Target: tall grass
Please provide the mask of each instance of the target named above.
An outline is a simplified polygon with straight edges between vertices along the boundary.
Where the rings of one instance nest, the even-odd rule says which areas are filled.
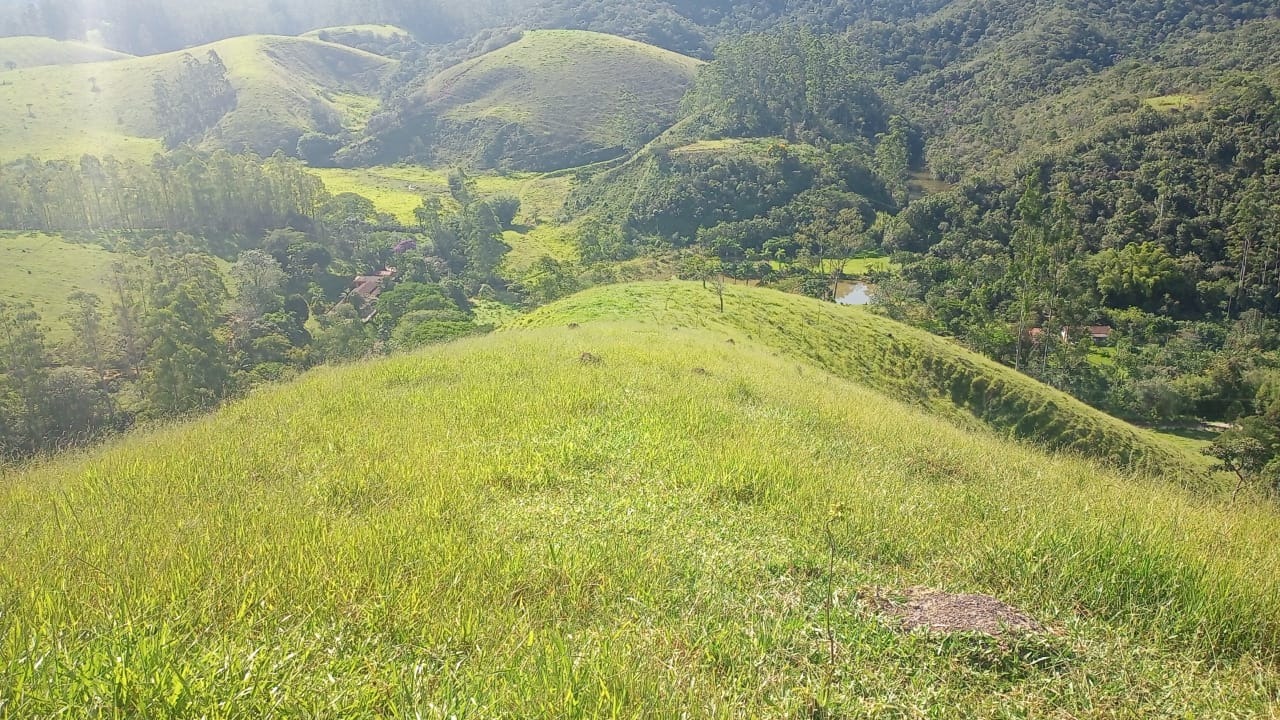
[[[0,478],[0,717],[799,717],[818,713],[849,717],[1189,717],[1265,715],[1276,698],[1280,652],[1280,522],[1270,506],[1220,505],[1159,483],[1138,483],[1077,459],[1050,456],[982,432],[971,432],[742,339],[731,346],[720,332],[597,322],[581,327],[515,331],[377,363],[315,371],[290,386],[261,392],[210,417]],[[1054,634],[1029,640],[940,639],[896,632],[858,594],[918,585],[997,594],[1054,627]],[[836,666],[825,627],[829,597]]]
[[[975,427],[982,426],[1056,450],[1070,450],[1129,470],[1159,475],[1188,486],[1203,486],[1210,481],[1204,458],[1165,437],[1135,427],[1089,407],[1074,398],[939,337],[856,308],[844,307],[767,289],[733,286],[726,291],[728,312],[719,314],[717,298],[696,283],[653,282],[597,287],[538,310],[517,323],[523,326],[551,326],[596,319],[642,319],[670,327],[706,327],[765,344],[833,373]]]

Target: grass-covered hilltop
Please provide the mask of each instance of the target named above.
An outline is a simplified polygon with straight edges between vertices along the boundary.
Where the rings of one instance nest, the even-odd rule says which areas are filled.
[[[785,340],[732,328],[787,296],[734,289],[718,314],[716,294],[697,285],[620,287],[605,320],[599,293],[549,307],[524,326],[417,354],[311,373],[292,384],[258,393],[207,418],[128,437],[99,450],[9,473],[0,487],[1,706],[8,715],[467,717],[1011,716],[1136,717],[1267,714],[1277,684],[1277,510],[1267,505],[1218,501],[1069,455],[1052,456],[981,429],[966,429],[835,374],[795,352],[830,335],[808,321],[822,306],[799,300]],[[917,586],[990,594],[1034,617],[1044,632],[1003,637],[904,632],[885,608]],[[847,309],[850,365],[883,328]]]
[[[212,720],[271,718],[886,718],[1280,718],[1280,13],[1276,2],[1021,0],[138,0],[0,0],[0,719],[109,718]]]
[[[373,124],[372,148],[357,150],[357,157],[369,152],[377,161],[408,157],[433,162],[460,162],[477,166],[540,171],[555,170],[619,157],[659,134],[674,122],[682,95],[691,83],[700,61],[649,45],[602,33],[559,30],[529,32],[512,44],[454,66],[431,78],[404,101],[405,105],[386,126]]]

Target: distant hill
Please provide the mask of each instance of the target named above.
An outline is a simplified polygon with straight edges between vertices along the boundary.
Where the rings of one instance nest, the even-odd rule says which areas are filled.
[[[352,48],[313,39],[269,36],[251,36],[227,40],[181,52],[107,62],[30,68],[0,73],[0,133],[5,139],[0,159],[11,159],[29,154],[44,158],[75,157],[87,153],[148,158],[161,147],[154,88],[157,79],[170,80],[180,71],[187,57],[203,59],[212,51],[221,58],[236,95],[236,107],[220,119],[200,144],[210,148],[246,149],[265,154],[281,149],[292,153],[301,134],[310,131],[332,132],[361,125],[377,105],[376,94],[381,80],[396,65],[392,60]]]
[[[367,24],[327,27],[303,33],[303,37],[347,46],[381,55],[394,56],[401,50],[410,48],[416,44],[413,34],[402,28],[393,25],[379,24]]]
[[[424,82],[393,111],[370,125],[372,147],[365,152],[382,159],[409,156],[422,160],[468,163],[475,166],[548,171],[619,156],[651,139],[675,121],[681,99],[701,61],[620,37],[581,31],[536,31],[505,47],[453,67]]]
[[[46,37],[30,36],[0,38],[0,72],[16,69],[52,65],[61,65],[127,59],[133,56],[124,53],[83,43],[71,41],[61,41]]]

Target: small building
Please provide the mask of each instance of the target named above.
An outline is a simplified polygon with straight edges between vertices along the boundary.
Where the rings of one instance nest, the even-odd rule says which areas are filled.
[[[1112,326],[1100,325],[1093,325],[1080,328],[1075,328],[1063,327],[1061,331],[1061,336],[1064,342],[1069,341],[1072,336],[1088,335],[1092,342],[1099,345],[1109,343],[1113,330]]]
[[[372,275],[361,275],[354,278],[352,288],[345,293],[339,302],[357,298],[362,321],[367,322],[376,314],[376,301],[397,273],[397,269],[388,267]]]

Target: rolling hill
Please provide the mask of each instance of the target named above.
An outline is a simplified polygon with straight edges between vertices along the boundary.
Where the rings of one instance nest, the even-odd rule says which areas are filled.
[[[249,149],[266,155],[280,148],[292,153],[301,134],[313,130],[329,131],[361,125],[376,106],[377,87],[395,62],[357,49],[311,39],[252,35],[228,40],[182,52],[97,63],[29,68],[0,73],[0,131],[7,141],[0,151],[0,161],[31,155],[43,158],[76,158],[85,153],[147,159],[162,148],[156,114],[154,88],[156,80],[173,78],[187,56],[203,58],[212,50],[223,60],[238,103],[208,134],[203,144],[209,148]]]
[[[399,27],[383,24],[365,24],[328,27],[304,33],[302,37],[334,43],[387,56],[392,49],[411,46],[415,43],[412,33]]]
[[[378,153],[390,157],[418,153],[420,159],[523,170],[549,171],[617,157],[657,135],[675,121],[679,103],[701,61],[620,37],[580,31],[529,31],[517,42],[454,66],[424,82],[394,113],[371,128]]]
[[[733,331],[673,326],[654,301],[688,301],[674,316],[707,314],[688,285],[670,295],[635,286],[614,292],[631,306],[605,310],[600,292],[540,315],[546,323],[576,316],[582,325],[514,330],[389,360],[313,371],[295,384],[259,392],[213,415],[0,476],[0,703],[12,715],[456,717],[665,717],[674,707],[693,718],[902,715],[1133,717],[1267,714],[1278,679],[1280,526],[1273,506],[1216,501],[955,426]],[[993,594],[1051,628],[1028,636],[908,632],[879,610],[914,586]],[[817,342],[829,332],[802,302],[787,326]],[[586,321],[594,313],[649,318],[654,310],[662,322]],[[733,292],[725,316],[746,315],[748,294]]]
[[[42,317],[43,322],[50,332],[50,339],[56,342],[68,339],[69,329],[62,317],[69,309],[67,297],[77,291],[95,293],[105,298],[109,296],[105,282],[112,262],[129,260],[127,256],[114,254],[96,245],[72,243],[55,234],[34,234],[0,233],[0,301],[20,303],[31,302]]]
[[[1155,473],[1192,486],[1204,480],[1205,467],[1201,460],[1161,437],[1111,417],[1049,387],[949,341],[857,308],[845,307],[767,289],[733,286],[725,288],[726,313],[718,313],[716,295],[694,283],[661,282],[598,287],[542,308],[518,320],[521,326],[552,326],[599,320],[641,318],[658,324],[712,329],[740,339],[763,343],[829,372],[970,425],[981,424],[1007,435],[1092,457],[1134,471]]]
[[[0,70],[11,70],[23,68],[52,65],[61,65],[127,59],[133,56],[124,53],[83,43],[71,41],[61,41],[46,37],[32,36],[0,37]]]

